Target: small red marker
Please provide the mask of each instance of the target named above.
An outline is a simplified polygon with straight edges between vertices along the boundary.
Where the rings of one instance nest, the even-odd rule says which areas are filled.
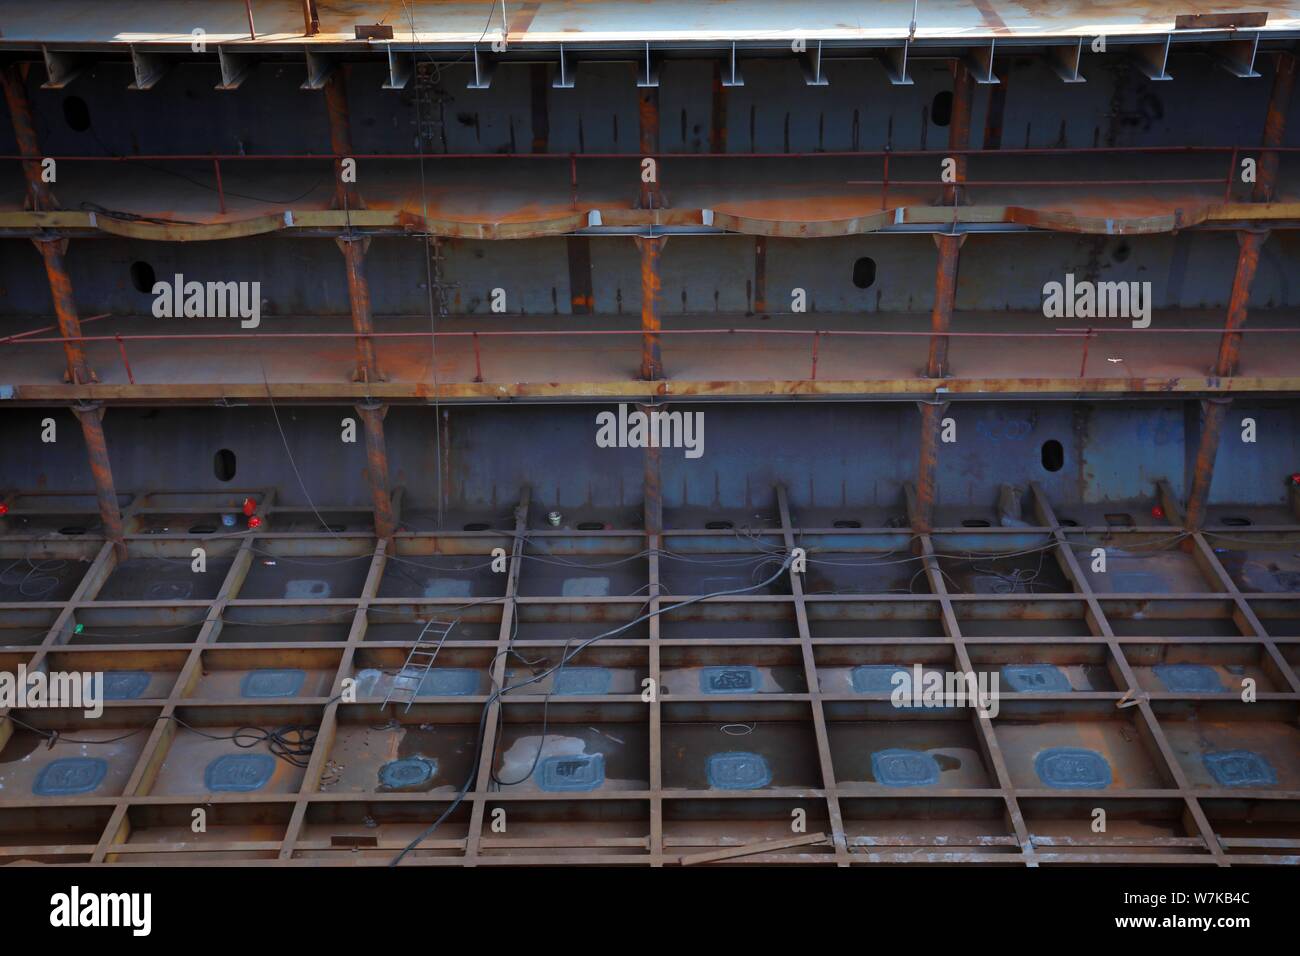
[[[9,509],[8,505],[0,501],[0,516],[8,514]]]
[[[256,529],[262,525],[262,518],[256,515],[251,515],[248,520],[248,527],[251,529]]]
[[[1152,507],[1151,512],[1153,518],[1162,519],[1166,516],[1164,510],[1161,506],[1157,505]]]
[[[1290,477],[1291,483],[1294,485],[1300,485],[1300,472],[1296,472],[1298,473],[1293,473]]]
[[[256,504],[252,498],[246,498],[243,502],[242,507],[243,513],[247,516],[252,516],[256,510]]]

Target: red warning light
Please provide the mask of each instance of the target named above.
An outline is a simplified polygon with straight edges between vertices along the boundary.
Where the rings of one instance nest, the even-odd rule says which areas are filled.
[[[0,501],[0,516],[6,515],[8,513],[9,509],[8,505]]]
[[[1166,516],[1164,510],[1160,505],[1152,506],[1151,513],[1153,518],[1162,519]]]
[[[1293,473],[1290,477],[1291,484],[1300,486],[1300,472],[1296,472],[1298,473]]]
[[[242,509],[245,516],[252,516],[256,510],[256,502],[251,498],[246,498],[243,502]]]
[[[251,529],[259,528],[262,524],[262,518],[256,515],[254,515],[249,517],[248,526]]]

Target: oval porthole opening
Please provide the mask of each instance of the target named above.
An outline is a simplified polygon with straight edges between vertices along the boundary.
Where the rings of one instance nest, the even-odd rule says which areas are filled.
[[[83,526],[64,526],[59,529],[59,534],[67,536],[85,535],[87,529]]]
[[[951,91],[941,91],[934,96],[931,105],[931,119],[934,124],[941,127],[947,127],[951,121],[953,101],[953,95]]]
[[[216,533],[217,529],[215,525],[207,524],[197,524],[192,526],[188,530],[188,534],[203,535],[207,535]]]
[[[1249,518],[1242,516],[1227,516],[1221,519],[1221,524],[1232,527],[1246,527],[1252,524]]]
[[[852,280],[855,287],[862,289],[870,288],[876,282],[877,268],[874,258],[866,257],[859,257],[854,263]]]
[[[965,519],[961,522],[963,527],[972,528],[986,528],[991,527],[991,523],[987,520],[983,519]]]
[[[91,120],[88,106],[82,97],[72,95],[64,98],[62,105],[64,118],[69,128],[76,132],[85,132],[90,128]]]
[[[482,522],[472,522],[464,525],[462,530],[469,532],[479,532],[489,530],[489,524]]]
[[[1078,527],[1079,525],[1078,521],[1068,518],[1062,518],[1058,520],[1062,527]]]
[[[582,531],[589,531],[604,530],[605,527],[604,523],[595,521],[584,521],[577,524],[576,529]]]
[[[139,292],[143,294],[152,294],[156,280],[155,269],[146,261],[136,261],[131,264],[129,271],[132,286]]]
[[[1041,445],[1040,460],[1043,468],[1050,472],[1057,472],[1064,466],[1064,448],[1059,440],[1051,439]]]
[[[222,482],[229,482],[235,477],[237,464],[235,453],[228,449],[222,448],[215,453],[213,461],[213,468],[215,477]]]

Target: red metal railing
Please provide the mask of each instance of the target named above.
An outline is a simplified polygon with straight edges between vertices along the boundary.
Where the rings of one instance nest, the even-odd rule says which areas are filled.
[[[642,337],[645,333],[640,329],[502,330],[375,332],[364,334],[353,332],[266,332],[171,334],[115,334],[69,337],[34,337],[37,332],[49,331],[51,326],[0,338],[0,346],[45,345],[63,345],[71,343],[113,343],[117,345],[129,383],[137,384],[127,349],[127,342],[170,341],[250,341],[250,335],[260,339],[318,340],[323,339],[429,339],[471,339],[476,383],[483,381],[480,339],[570,337],[629,336]],[[857,330],[718,327],[695,329],[661,329],[655,334],[665,336],[715,335],[770,336],[806,336],[811,338],[811,363],[809,380],[817,380],[821,339],[830,337],[933,338],[935,333],[928,330]],[[945,332],[944,337],[961,339],[1043,339],[1078,340],[1082,343],[1079,379],[1085,378],[1091,341],[1105,335],[1126,334],[1154,335],[1195,334],[1222,336],[1226,332],[1218,328],[1103,329],[1091,328],[1063,328],[1050,331],[1007,331]],[[1256,328],[1235,329],[1232,334],[1265,334],[1300,335],[1300,328]],[[102,315],[81,321],[91,321],[108,317]]]

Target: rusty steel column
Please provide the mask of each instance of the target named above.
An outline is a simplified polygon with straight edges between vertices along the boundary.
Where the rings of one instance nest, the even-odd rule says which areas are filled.
[[[316,36],[319,32],[319,19],[317,10],[315,0],[302,0],[302,4],[304,20],[304,32],[306,36]]]
[[[1237,235],[1239,246],[1239,254],[1230,297],[1224,332],[1222,337],[1214,373],[1221,378],[1231,377],[1237,373],[1241,336],[1239,331],[1246,321],[1250,291],[1259,261],[1260,251],[1268,236],[1268,231],[1249,232],[1239,231]]]
[[[82,335],[71,282],[65,266],[63,253],[66,240],[55,238],[32,240],[43,259],[60,333],[64,339],[78,339]],[[89,366],[80,341],[65,341],[63,345],[67,362],[66,379],[74,385],[97,382],[96,374]]]
[[[1209,493],[1220,443],[1221,430],[1232,400],[1226,398],[1212,398],[1202,402],[1201,429],[1184,518],[1185,528],[1189,531],[1199,530],[1204,524]]]
[[[644,518],[647,534],[659,535],[663,529],[661,449],[657,446],[647,444],[644,455]],[[638,405],[639,410],[649,417],[656,407],[647,405]]]
[[[1267,111],[1262,145],[1266,147],[1281,147],[1286,123],[1286,117],[1294,88],[1296,64],[1294,55],[1286,50],[1278,53],[1275,62],[1275,74]],[[1259,163],[1252,198],[1255,202],[1270,202],[1274,197],[1280,155],[1275,152],[1263,152]]]
[[[933,527],[933,513],[937,495],[937,474],[938,452],[942,422],[948,402],[923,401],[918,403],[921,415],[920,446],[916,487],[916,511],[913,517],[913,530],[919,533],[928,533]]]
[[[368,238],[350,235],[339,237],[336,241],[345,258],[352,321],[356,335],[356,367],[352,377],[354,381],[367,382],[383,381],[383,376],[377,362],[374,340],[370,336],[373,332],[370,294],[365,269],[365,255],[369,242]]]
[[[766,266],[767,256],[767,237],[760,236],[755,238],[754,290],[753,295],[753,312],[760,315],[767,313],[768,309],[767,296],[767,270]]]
[[[939,253],[935,285],[935,297],[932,313],[932,328],[926,374],[929,378],[940,379],[948,374],[948,339],[958,279],[959,251],[965,239],[965,235],[949,234],[935,234],[934,239]]]
[[[635,241],[640,254],[641,280],[641,299],[642,345],[641,378],[647,381],[655,381],[663,378],[663,370],[660,343],[661,323],[659,313],[659,299],[661,290],[660,260],[662,245],[667,240],[657,237],[636,237]]]
[[[128,556],[123,537],[123,525],[102,423],[105,409],[100,403],[76,406],[72,409],[81,426],[87,449],[101,519],[107,539],[113,544],[119,560],[123,560]]]
[[[28,188],[28,203],[34,211],[46,211],[56,209],[56,204],[48,183],[42,181],[41,168],[41,155],[31,110],[25,87],[25,72],[20,64],[13,63],[0,70],[0,78],[20,154],[25,157],[33,158],[22,163]]]
[[[949,128],[949,150],[968,150],[970,142],[974,80],[968,68],[962,60],[955,60],[952,67],[953,77],[953,88],[952,107]],[[967,156],[954,156],[956,183],[944,184],[944,204],[955,205],[964,198],[960,184],[966,182]]]
[[[339,67],[330,76],[325,85],[325,97],[329,123],[331,150],[337,157],[351,157],[353,152],[344,67]],[[342,176],[342,158],[335,158],[335,202],[339,208],[354,209],[365,208],[355,184],[344,184]]]
[[[383,423],[388,408],[380,403],[358,404],[356,410],[363,423],[367,456],[367,478],[372,498],[376,535],[382,539],[390,539],[396,531],[389,488],[389,472]]]
[[[659,132],[660,116],[657,87],[638,88],[639,147],[642,158],[655,156],[659,149]],[[639,208],[648,209],[660,208],[664,205],[659,178],[658,157],[655,158],[655,182],[645,182],[643,176],[640,185]]]

